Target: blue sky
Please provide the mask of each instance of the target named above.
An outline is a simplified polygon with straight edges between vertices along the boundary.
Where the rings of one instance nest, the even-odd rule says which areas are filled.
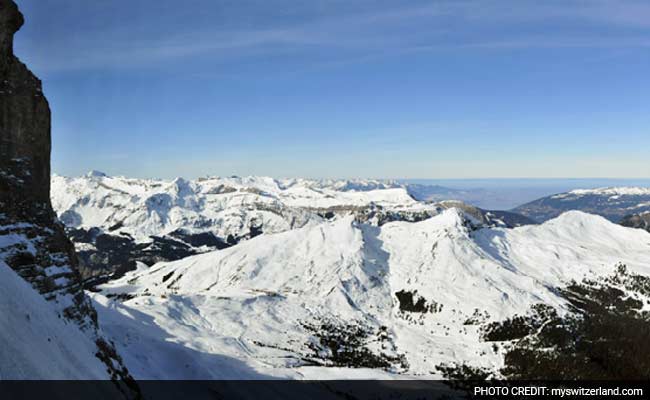
[[[650,3],[646,1],[372,1],[120,0],[16,0],[28,20],[16,38],[16,52],[42,80],[53,111],[53,168],[58,174],[77,175],[91,169],[130,176],[159,177],[247,174],[275,176],[415,178],[574,177],[650,178]]]

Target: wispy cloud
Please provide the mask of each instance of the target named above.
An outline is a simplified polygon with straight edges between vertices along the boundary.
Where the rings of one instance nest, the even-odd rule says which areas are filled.
[[[106,31],[94,31],[54,38],[42,45],[35,45],[28,55],[36,69],[50,71],[137,68],[157,66],[170,62],[184,61],[197,57],[209,57],[221,62],[253,56],[291,51],[327,55],[327,62],[345,62],[350,59],[363,59],[381,55],[418,51],[433,51],[446,48],[470,48],[499,49],[533,47],[543,48],[558,47],[648,47],[650,43],[650,2],[601,0],[588,2],[546,1],[463,1],[424,3],[408,7],[387,6],[348,13],[339,12],[323,17],[305,16],[305,22],[295,17],[289,21],[274,21],[262,27],[237,26],[237,15],[233,15],[227,29],[220,28],[218,19],[213,26],[194,30],[180,25],[185,30],[177,32],[163,30],[154,35],[132,38],[138,27],[126,25]],[[27,42],[28,49],[33,43]]]

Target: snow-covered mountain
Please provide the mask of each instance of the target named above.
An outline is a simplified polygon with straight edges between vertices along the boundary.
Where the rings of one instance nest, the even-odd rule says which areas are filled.
[[[83,177],[67,178],[55,175],[52,179],[52,196],[53,206],[66,226],[88,228],[99,227],[117,234],[125,233],[140,241],[150,240],[150,236],[161,236],[182,229],[190,233],[209,231],[222,238],[230,236],[241,237],[251,234],[251,229],[262,226],[267,233],[279,232],[303,226],[312,221],[319,221],[318,212],[333,210],[353,210],[373,204],[382,208],[415,211],[431,209],[410,196],[404,188],[394,184],[386,184],[376,181],[318,181],[298,179],[277,180],[265,177],[252,177],[206,178],[190,181],[180,178],[170,181],[109,177],[99,172],[92,172]]]
[[[397,220],[416,221],[426,219],[450,207],[462,207],[481,224],[492,225],[516,226],[533,222],[524,217],[501,211],[488,212],[459,202],[424,202],[416,200],[409,192],[409,187],[396,182],[371,180],[336,180],[276,179],[265,177],[248,177],[204,178],[191,181],[180,178],[170,181],[110,177],[94,171],[83,177],[69,178],[54,175],[52,179],[52,200],[53,206],[76,244],[84,277],[102,275],[107,270],[121,273],[135,267],[137,261],[150,265],[158,261],[173,260],[216,249],[222,249],[264,233],[276,233],[319,224],[325,221],[353,214],[356,220],[378,225]]]
[[[588,189],[579,189],[542,198],[512,209],[513,212],[524,215],[538,222],[542,222],[555,217],[566,211],[573,210],[578,210],[602,216],[614,222],[620,222],[625,216],[650,211],[650,188],[644,187],[609,187],[611,188]]]
[[[466,213],[453,207],[431,218],[417,222],[394,221],[378,226],[356,221],[352,215],[280,233],[260,236],[232,247],[134,271],[101,287],[101,293],[92,295],[104,330],[111,336],[131,372],[139,379],[174,378],[178,379],[217,378],[285,377],[297,378],[418,376],[439,377],[446,367],[464,365],[499,376],[505,354],[512,345],[512,339],[485,339],[486,326],[527,312],[539,303],[563,316],[575,310],[559,287],[608,276],[624,263],[631,273],[650,277],[650,233],[613,224],[602,217],[571,211],[543,224],[513,228],[478,228]],[[613,283],[642,306],[650,309],[650,291],[629,291],[620,278]]]
[[[390,379],[435,378],[590,379],[650,380],[650,232],[614,224],[599,216],[571,210],[539,225],[517,213],[485,210],[457,201],[446,188],[372,180],[317,180],[253,177],[153,180],[110,177],[95,171],[79,178],[50,177],[51,115],[40,81],[13,55],[13,36],[25,21],[13,0],[0,0],[0,265],[0,380],[90,380],[83,393],[90,398],[158,398],[134,379]],[[625,220],[626,226],[647,227],[648,191],[642,187],[570,192],[521,210],[543,216],[578,206],[613,218],[624,209],[638,214]],[[328,398],[358,398],[320,382],[313,386]],[[203,382],[200,392],[207,398],[233,398]],[[258,398],[242,384],[230,385],[237,398]],[[377,394],[360,398],[404,398],[377,385]],[[287,389],[271,391],[269,398],[297,397]],[[168,398],[189,397],[183,389],[166,393]],[[301,397],[312,398],[315,392],[305,386]],[[67,397],[54,389],[44,397]]]

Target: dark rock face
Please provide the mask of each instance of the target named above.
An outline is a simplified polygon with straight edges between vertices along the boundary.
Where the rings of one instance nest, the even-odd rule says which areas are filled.
[[[629,215],[623,218],[623,219],[620,223],[621,225],[634,228],[643,229],[650,232],[650,212],[645,212],[647,213]]]
[[[371,204],[368,206],[346,206],[317,209],[310,209],[322,218],[327,220],[331,220],[340,215],[353,214],[357,222],[374,224],[381,226],[387,223],[396,221],[413,222],[419,222],[433,217],[446,209],[454,208],[458,208],[471,217],[478,226],[485,227],[499,227],[512,228],[525,225],[536,224],[536,222],[529,218],[517,213],[506,211],[500,211],[486,210],[458,201],[445,201],[434,203],[436,209],[414,210],[390,210],[376,204]]]
[[[497,227],[512,228],[527,225],[537,224],[536,222],[526,216],[514,212],[493,210],[486,210],[458,201],[442,201],[444,202],[437,203],[441,209],[456,208],[460,209],[468,215],[475,219],[476,223],[482,226]]]
[[[73,247],[64,234],[61,226],[57,223],[49,201],[50,147],[50,111],[48,103],[41,90],[41,82],[13,54],[13,35],[23,25],[23,16],[11,0],[0,0],[0,95],[0,235],[11,235],[16,239],[0,250],[0,256],[24,278],[30,281],[36,289],[48,297],[56,296],[56,290],[63,289],[74,296],[75,302],[65,310],[66,314],[75,316],[84,324],[96,318],[88,301],[79,289],[72,286],[60,289],[53,284],[53,276],[73,282],[79,277],[75,273],[76,260]],[[47,264],[61,269],[60,273],[46,274],[43,268]]]
[[[0,239],[0,260],[5,262],[47,299],[53,302],[54,307],[61,315],[79,326],[97,345],[97,357],[105,362],[111,378],[122,381],[119,385],[127,395],[133,396],[138,388],[111,344],[102,338],[98,328],[96,312],[82,288],[74,248],[57,219],[50,203],[50,152],[51,148],[50,109],[47,100],[42,92],[41,82],[13,53],[13,37],[25,20],[12,0],[0,0]]]
[[[209,232],[193,234],[180,230],[175,231],[165,236],[151,236],[151,242],[139,243],[126,233],[115,234],[103,233],[100,228],[95,227],[87,230],[82,228],[67,228],[67,233],[78,247],[77,254],[79,262],[79,271],[86,289],[92,290],[98,285],[113,279],[119,278],[128,272],[137,268],[137,261],[150,266],[158,262],[173,261],[208,251],[219,250],[229,247],[237,243],[241,238],[230,237],[231,242],[222,239]]]
[[[221,238],[210,232],[191,233],[182,229],[177,230],[163,236],[150,236],[151,242],[137,242],[128,234],[123,232],[119,233],[105,233],[101,228],[95,227],[88,229],[67,227],[66,232],[77,247],[78,268],[85,289],[94,290],[96,286],[121,277],[127,272],[135,270],[138,262],[151,266],[159,262],[173,261],[210,251],[221,250],[232,246],[243,240],[247,240],[262,233],[261,228],[253,226],[250,233],[242,237],[230,235],[226,239]]]
[[[50,221],[53,214],[49,205],[50,169],[50,112],[49,105],[42,92],[41,83],[13,53],[13,36],[23,23],[23,17],[12,0],[0,0],[0,170],[0,205],[2,212],[10,217],[26,220]]]
[[[417,295],[417,291],[411,291],[401,290],[395,293],[395,294],[399,302],[399,310],[406,312],[413,312],[418,313],[437,312],[443,307],[435,302],[428,303],[425,298]]]

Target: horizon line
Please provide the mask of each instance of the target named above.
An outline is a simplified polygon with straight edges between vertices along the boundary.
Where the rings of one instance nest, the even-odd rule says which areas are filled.
[[[187,178],[181,175],[170,177],[164,177],[144,176],[104,173],[106,172],[91,169],[85,173],[73,175],[62,174],[55,171],[50,172],[52,176],[59,176],[69,178],[82,177],[94,172],[100,173],[109,177],[118,177],[138,179],[165,180],[171,180],[180,178],[192,180],[202,178],[249,178],[254,177],[278,179],[296,179],[319,180],[366,180],[389,181],[413,181],[420,180],[439,181],[452,180],[456,181],[491,180],[592,180],[637,180],[642,181],[646,180],[650,181],[650,177],[555,177],[505,177],[501,176],[489,177],[418,177],[414,178],[410,177],[400,177],[396,178],[359,176],[355,177],[321,177],[299,176],[279,176],[256,174],[227,174],[223,175],[217,174],[205,174],[191,178]]]

